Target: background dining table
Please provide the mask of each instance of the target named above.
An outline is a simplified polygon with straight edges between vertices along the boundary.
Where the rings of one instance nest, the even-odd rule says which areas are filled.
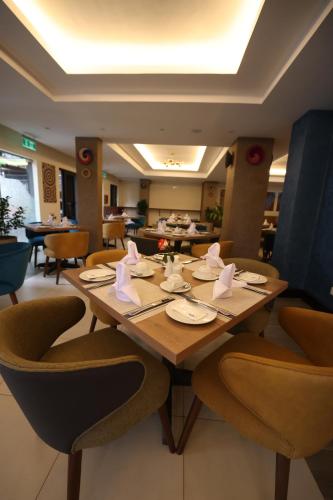
[[[192,234],[188,233],[186,230],[179,234],[172,231],[161,232],[156,229],[145,229],[143,232],[144,236],[151,238],[161,239],[161,238],[169,240],[174,242],[174,248],[175,252],[180,252],[182,242],[185,241],[201,241],[210,241],[216,239],[218,241],[219,235],[213,232],[199,232]]]

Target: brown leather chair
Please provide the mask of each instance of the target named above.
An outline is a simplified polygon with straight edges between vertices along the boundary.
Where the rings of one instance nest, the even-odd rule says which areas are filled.
[[[120,239],[124,250],[125,248],[124,242],[125,232],[125,224],[122,222],[118,222],[114,221],[116,222],[104,223],[103,224],[103,239],[106,243],[107,249],[109,246],[109,240],[114,240],[115,242],[115,247],[117,243],[117,239]]]
[[[27,302],[0,311],[0,371],[9,388],[34,430],[43,441],[60,452],[68,454],[68,500],[79,500],[82,450],[107,443],[126,433],[131,427],[158,409],[169,450],[174,453],[175,449],[165,404],[169,388],[169,372],[160,362],[119,331],[109,328],[101,330],[93,335],[84,335],[53,347],[56,339],[81,319],[85,312],[84,302],[77,297],[58,297]]]
[[[231,339],[200,363],[193,373],[192,382],[195,397],[177,448],[177,453],[182,453],[203,403],[235,427],[244,436],[276,452],[276,471],[275,500],[287,500],[290,459],[307,457],[317,452],[331,441],[333,436],[333,315],[306,309],[286,307],[280,310],[280,323],[285,330],[304,351],[306,358],[249,333],[241,334]]]
[[[274,301],[267,304],[261,309],[257,311],[236,326],[228,331],[234,335],[243,332],[250,332],[264,337],[264,332],[269,320]],[[236,257],[238,258],[228,258],[224,259],[224,263],[227,265],[231,263],[235,263],[237,269],[243,269],[243,270],[263,275],[269,277],[277,279],[279,278],[279,272],[275,267],[269,264],[258,260]]]
[[[211,245],[211,243],[202,243],[198,244],[193,244],[191,250],[191,255],[195,257],[201,257],[207,253],[208,249]],[[222,241],[219,241],[220,247],[220,257],[223,259],[231,256],[234,242],[226,240],[224,241],[220,240]]]
[[[94,266],[98,264],[103,264],[111,262],[115,262],[120,260],[127,254],[126,250],[116,249],[111,249],[109,250],[99,251],[91,254],[87,257],[86,264],[89,267]],[[113,317],[108,314],[100,307],[96,305],[94,301],[90,301],[90,308],[93,314],[89,332],[93,332],[95,328],[97,320],[98,319],[103,323],[112,326],[116,327],[118,323]]]
[[[56,266],[57,270],[56,279],[56,283],[58,286],[60,273],[62,269],[61,264],[62,259],[74,258],[76,263],[78,258],[82,259],[84,265],[85,263],[85,257],[88,253],[89,241],[89,232],[82,231],[72,232],[56,234],[49,234],[45,236],[44,242],[45,246],[44,253],[46,255],[46,259],[44,269],[44,278],[48,271],[49,263],[49,259],[52,258],[56,259]]]

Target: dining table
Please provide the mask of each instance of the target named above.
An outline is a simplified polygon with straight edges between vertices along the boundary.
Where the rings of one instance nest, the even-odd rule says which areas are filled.
[[[213,232],[208,231],[204,231],[192,233],[188,233],[186,230],[182,230],[182,232],[177,232],[173,230],[168,230],[161,232],[156,229],[152,228],[147,228],[143,230],[144,236],[150,238],[162,239],[166,239],[174,242],[174,248],[175,252],[180,252],[181,248],[182,241],[196,242],[198,241],[202,242],[207,241],[218,240],[219,235]]]
[[[141,307],[131,302],[124,302],[117,299],[115,289],[112,285],[115,280],[116,261],[88,268],[70,269],[64,271],[63,276],[90,300],[123,325],[128,333],[137,338],[161,356],[163,362],[169,369],[171,381],[170,392],[167,403],[169,415],[172,411],[172,387],[176,385],[190,385],[192,372],[178,366],[182,362],[252,314],[271,302],[288,287],[287,281],[266,277],[267,281],[261,285],[248,285],[244,288],[233,288],[231,297],[212,300],[213,286],[222,269],[216,269],[214,279],[206,280],[196,277],[200,267],[204,264],[203,260],[179,253],[179,260],[183,264],[182,277],[189,287],[184,294],[167,292],[162,287],[166,280],[164,265],[159,256],[141,256],[141,260],[149,265],[149,276],[143,277],[137,275],[134,265],[128,267],[132,276],[131,281],[141,300]],[[184,300],[192,303],[193,299],[204,303],[196,305],[211,314],[213,309],[217,311],[213,318],[199,323],[175,319],[174,313],[170,315],[170,309],[176,300]],[[110,276],[108,281],[97,282],[82,280],[82,273],[96,269],[105,269]]]
[[[65,225],[59,224],[53,224],[53,225],[45,223],[37,224],[36,223],[30,224],[29,223],[24,225],[24,228],[28,229],[36,233],[39,233],[48,234],[60,232],[65,232],[73,230],[81,230],[84,228],[83,227],[76,224]]]

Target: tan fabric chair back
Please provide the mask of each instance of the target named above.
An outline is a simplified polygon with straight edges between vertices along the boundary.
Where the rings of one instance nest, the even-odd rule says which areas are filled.
[[[234,242],[230,240],[221,241],[223,240],[219,241],[220,247],[220,256],[222,259],[227,258],[231,256]],[[208,250],[211,245],[211,243],[203,243],[201,244],[194,244],[192,247],[191,251],[191,255],[195,257],[200,257],[206,254]]]
[[[80,257],[86,256],[88,252],[89,240],[89,232],[80,231],[80,232],[67,233],[53,234],[46,235],[44,241],[46,246],[54,252],[55,258],[60,259]]]
[[[110,250],[105,250],[93,253],[94,254],[89,255],[86,261],[86,265],[89,266],[93,266],[99,264],[118,261],[122,259],[126,254],[127,256],[127,252],[126,250],[116,249],[112,249]]]
[[[247,271],[264,275],[272,278],[279,279],[279,271],[275,267],[270,264],[266,263],[253,259],[234,257],[236,258],[227,258],[223,260],[225,264],[235,263],[236,267],[239,269],[243,269]]]
[[[103,239],[114,239],[119,238],[121,239],[125,237],[125,224],[122,222],[113,222],[109,223],[104,223],[103,226]]]

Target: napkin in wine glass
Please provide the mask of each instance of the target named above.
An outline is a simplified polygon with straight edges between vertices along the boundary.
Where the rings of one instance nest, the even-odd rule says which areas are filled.
[[[191,222],[189,227],[187,231],[189,235],[190,234],[195,234],[196,232],[196,224],[193,222]]]
[[[132,302],[139,306],[141,305],[141,300],[137,292],[132,283],[130,273],[124,262],[120,262],[116,266],[116,282],[112,286],[115,290],[117,298],[122,301],[127,302]]]
[[[202,258],[206,260],[207,265],[214,268],[219,267],[223,268],[224,266],[223,260],[220,257],[220,244],[216,242],[209,247],[208,250],[207,254],[205,254]]]
[[[234,263],[233,263],[226,266],[221,272],[218,280],[214,284],[213,290],[213,294],[212,299],[223,298],[228,298],[232,296],[232,288],[236,288],[245,287],[245,282],[237,281],[233,279],[236,267]]]
[[[128,252],[128,254],[120,261],[127,264],[137,264],[140,260],[142,255],[138,252],[136,243],[132,241],[129,241],[127,246]]]

